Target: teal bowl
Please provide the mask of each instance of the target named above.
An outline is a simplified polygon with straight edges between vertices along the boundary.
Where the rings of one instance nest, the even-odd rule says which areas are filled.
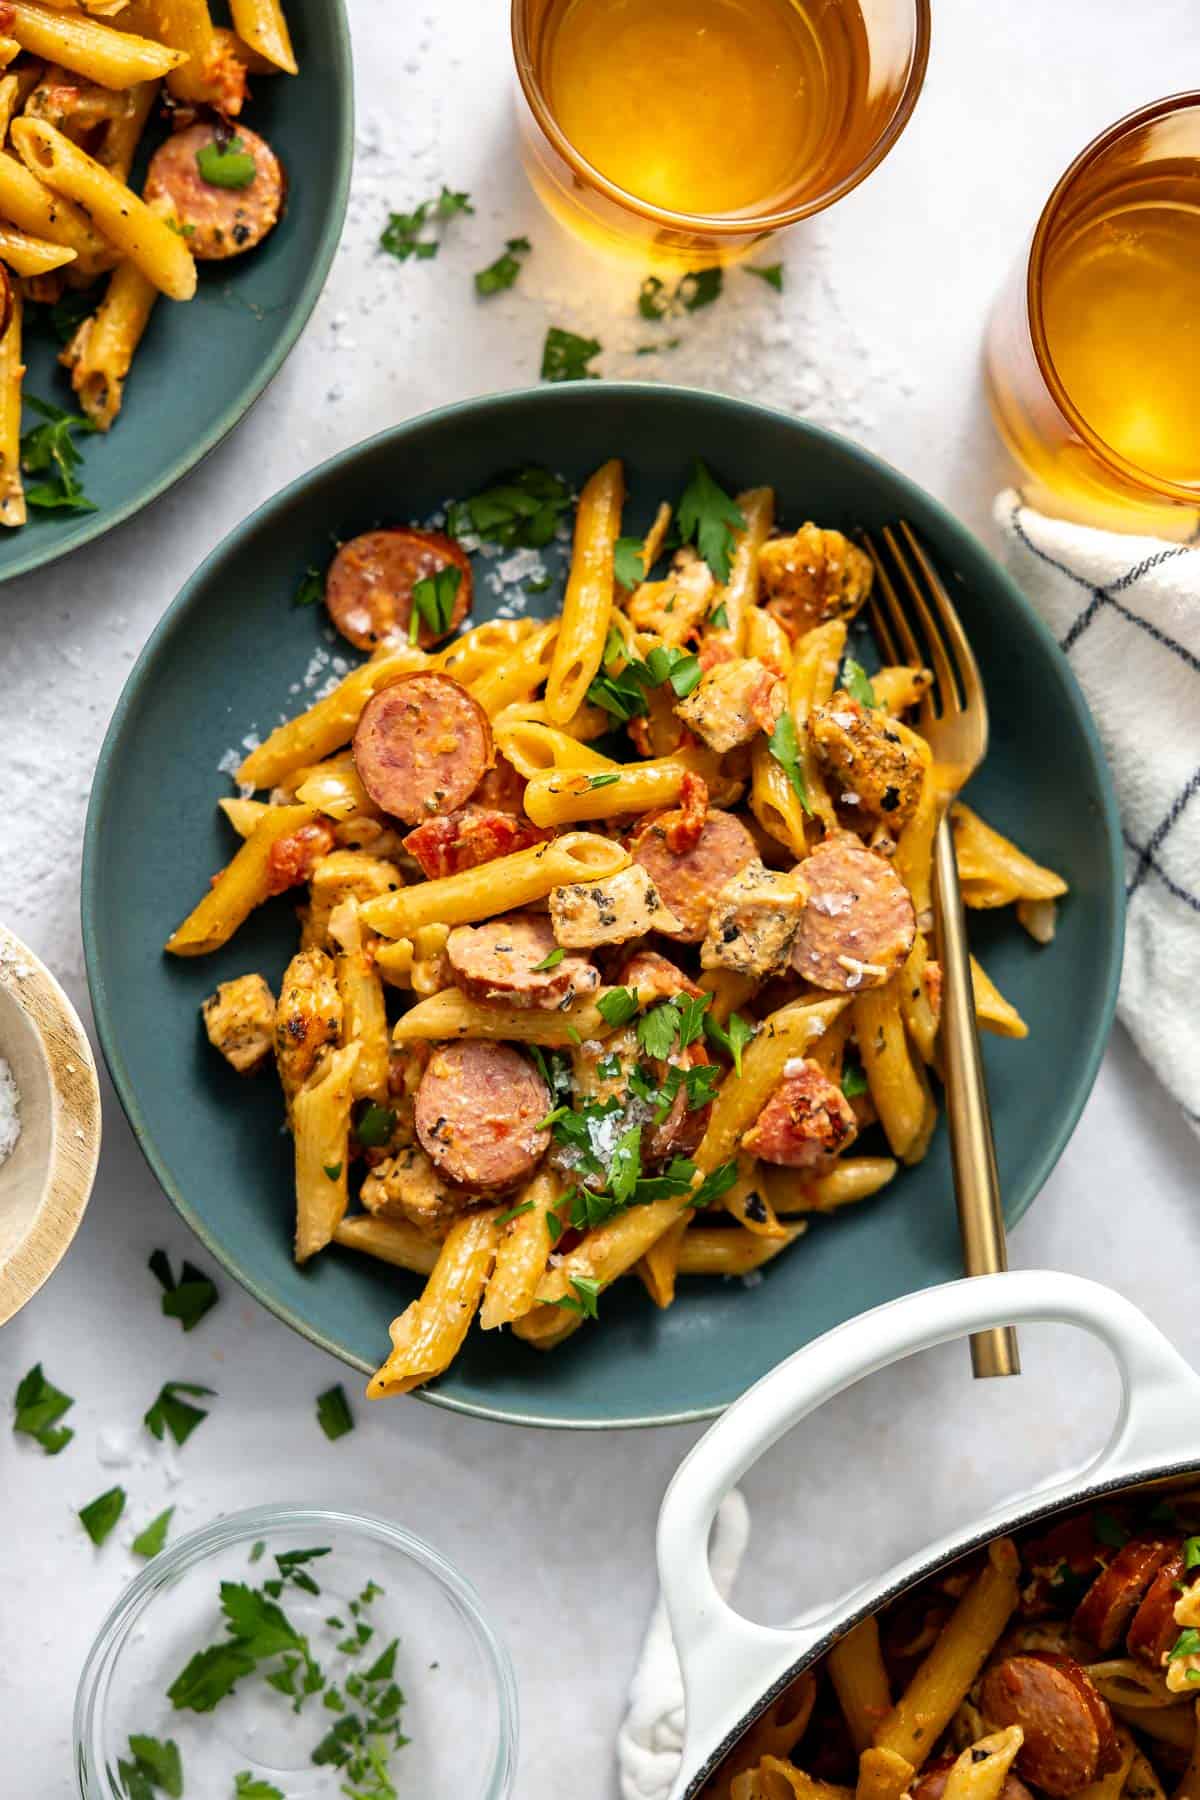
[[[353,157],[353,81],[349,33],[342,0],[287,0],[287,14],[300,73],[252,79],[245,123],[270,141],[287,173],[289,200],[280,223],[256,250],[226,262],[200,264],[198,294],[186,305],[159,299],[127,380],[122,411],[107,436],[80,435],[81,482],[95,512],[33,511],[27,525],[0,535],[0,582],[44,566],[101,536],[157,498],[188,472],[238,423],[277,372],[300,335],[321,291],[341,234]],[[45,308],[27,309],[25,392],[76,413],[80,409],[57,358],[61,345]],[[132,181],[138,187],[149,149],[164,135],[153,117]],[[26,431],[39,420],[27,409]]]
[[[1070,881],[1054,946],[1038,950],[1010,917],[975,916],[975,941],[990,972],[1031,1023],[1026,1042],[985,1041],[1007,1221],[1015,1225],[1040,1189],[1070,1135],[1093,1081],[1111,1023],[1121,957],[1123,893],[1120,829],[1103,753],[1066,659],[1020,593],[964,528],[914,484],[855,445],[790,417],[725,397],[649,385],[582,384],[489,397],[432,413],[343,453],[260,508],[210,556],[165,614],[127,682],[101,753],[86,826],[82,923],[100,1043],[129,1120],[163,1189],[214,1256],[280,1318],[366,1374],[384,1357],[389,1321],[419,1289],[419,1279],[334,1248],[304,1271],[293,1266],[291,1159],[274,1082],[241,1082],[206,1045],[197,1008],[218,981],[255,968],[275,982],[297,943],[293,906],[283,899],[260,910],[223,951],[199,961],[166,958],[160,946],[230,853],[231,836],[214,803],[225,787],[217,765],[253,726],[263,732],[299,705],[293,686],[315,650],[329,648],[323,616],[291,604],[307,565],[327,562],[332,537],[429,514],[449,497],[472,494],[502,470],[536,459],[578,481],[611,454],[624,456],[629,484],[626,531],[644,530],[660,497],[678,494],[693,457],[702,456],[726,485],[774,484],[782,520],[874,529],[904,515],[930,544],[971,635],[987,684],[993,720],[992,754],[970,790],[985,817]],[[715,1414],[788,1353],[867,1308],[956,1276],[962,1268],[944,1128],[927,1158],[872,1201],[812,1223],[808,1234],[748,1291],[741,1281],[686,1280],[673,1308],[660,1313],[633,1280],[605,1294],[601,1320],[546,1357],[505,1333],[473,1333],[447,1376],[422,1394],[440,1405],[505,1421],[581,1428],[682,1422]],[[555,611],[559,585],[532,604]]]

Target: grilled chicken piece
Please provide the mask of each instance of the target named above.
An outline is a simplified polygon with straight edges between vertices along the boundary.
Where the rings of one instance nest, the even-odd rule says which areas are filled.
[[[302,943],[304,947],[329,948],[329,920],[336,907],[348,897],[364,902],[395,890],[404,884],[401,873],[392,862],[356,849],[337,849],[321,857],[314,865],[310,879],[310,904],[304,924]]]
[[[857,809],[882,820],[894,837],[911,817],[919,801],[923,779],[923,766],[915,751],[907,747],[881,710],[865,707],[843,690],[837,690],[826,705],[813,708],[808,727],[816,752],[829,773],[831,794],[836,804]]]
[[[715,588],[715,579],[709,567],[689,545],[676,552],[670,572],[665,580],[640,583],[624,609],[637,630],[652,632],[669,646],[679,646],[697,631],[710,609]]]
[[[433,1239],[442,1239],[457,1215],[476,1202],[474,1198],[454,1189],[438,1172],[428,1155],[416,1143],[401,1149],[389,1159],[378,1164],[365,1179],[361,1191],[361,1203],[370,1212],[382,1217],[403,1218]]]
[[[271,1054],[276,1002],[262,974],[250,973],[219,984],[217,990],[202,1003],[201,1012],[209,1041],[238,1073],[245,1074],[257,1071]]]
[[[768,871],[759,860],[741,869],[719,892],[714,903],[700,957],[702,968],[722,967],[760,979],[785,965],[807,898],[807,889],[799,871],[784,874]]]
[[[718,663],[708,670],[692,693],[678,703],[676,712],[689,728],[716,752],[723,754],[752,741],[761,732],[772,733],[784,703],[784,683],[761,662],[753,658],[736,658]]]
[[[768,613],[775,617],[793,639],[819,624],[835,619],[850,619],[860,609],[870,590],[873,572],[868,556],[835,530],[824,530],[809,522],[792,536],[768,540],[760,549],[759,578]]]
[[[322,1048],[339,1040],[343,1022],[343,1005],[337,986],[333,960],[322,949],[310,948],[299,951],[286,968],[275,1013],[274,1036],[276,1061],[288,1106],[315,1068]]]
[[[587,949],[597,945],[627,943],[653,930],[678,930],[680,922],[664,903],[651,876],[636,863],[610,877],[591,882],[566,885],[552,890],[549,896],[550,917],[557,944],[568,950]]]

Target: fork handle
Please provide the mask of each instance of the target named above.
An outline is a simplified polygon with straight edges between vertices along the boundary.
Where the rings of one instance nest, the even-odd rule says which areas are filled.
[[[965,1273],[969,1276],[999,1272],[1007,1269],[1007,1250],[992,1126],[978,1033],[965,919],[948,804],[943,810],[935,836],[936,939],[943,977],[942,1038],[945,1060],[945,1090],[955,1188]],[[976,1378],[1020,1373],[1016,1333],[1005,1325],[971,1335],[972,1368]]]

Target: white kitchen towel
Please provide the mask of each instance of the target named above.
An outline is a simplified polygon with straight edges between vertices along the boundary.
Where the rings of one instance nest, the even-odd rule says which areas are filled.
[[[1117,1012],[1149,1064],[1200,1131],[1200,758],[1200,547],[1102,531],[1042,516],[1010,489],[998,496],[994,515],[1006,541],[1010,571],[1056,635],[1087,698],[1113,774],[1126,847],[1127,940]]]
[[[681,1674],[662,1597],[658,1597],[631,1685],[626,1716],[618,1735],[617,1754],[622,1800],[666,1800],[681,1766],[684,1724],[684,1696]],[[724,1598],[729,1596],[749,1540],[749,1515],[744,1499],[736,1488],[724,1500],[716,1516],[710,1555],[715,1584]]]

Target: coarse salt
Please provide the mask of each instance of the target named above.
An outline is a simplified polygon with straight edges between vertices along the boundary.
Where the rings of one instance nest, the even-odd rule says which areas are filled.
[[[7,1060],[0,1056],[0,1166],[8,1159],[15,1147],[21,1133],[20,1108],[20,1093]]]

